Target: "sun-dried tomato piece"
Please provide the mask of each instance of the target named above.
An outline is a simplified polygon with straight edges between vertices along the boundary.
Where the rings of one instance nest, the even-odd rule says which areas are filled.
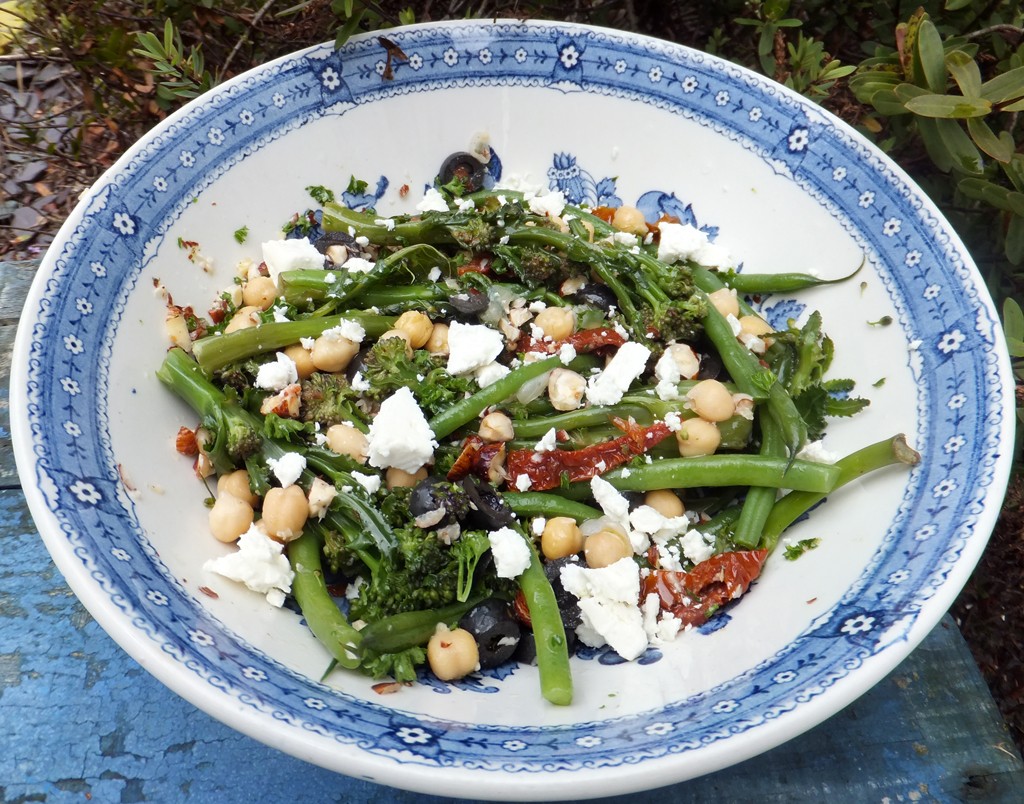
[[[506,459],[506,474],[514,485],[522,474],[530,479],[530,490],[545,490],[555,488],[561,484],[563,475],[571,482],[586,480],[602,474],[627,462],[658,444],[672,432],[664,422],[657,422],[650,426],[641,426],[630,420],[613,418],[612,423],[624,432],[623,436],[576,450],[555,450],[540,452],[530,449],[510,450]]]
[[[196,432],[188,427],[181,426],[176,436],[175,443],[175,448],[178,453],[186,456],[193,457],[197,455],[199,450]]]
[[[578,353],[598,352],[605,349],[618,348],[626,342],[626,338],[614,329],[605,326],[576,331],[565,340],[555,341],[536,340],[531,335],[524,333],[520,338],[517,344],[517,352],[535,352],[551,354],[558,352],[561,347],[568,344]]]

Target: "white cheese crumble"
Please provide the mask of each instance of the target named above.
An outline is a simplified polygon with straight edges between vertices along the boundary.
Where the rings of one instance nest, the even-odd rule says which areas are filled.
[[[586,568],[578,564],[568,564],[560,569],[560,576],[564,589],[577,597],[581,615],[581,624],[577,629],[578,638],[590,647],[598,647],[607,644],[625,660],[630,661],[640,656],[648,647],[648,637],[644,628],[643,615],[637,604],[640,590],[640,581],[636,565],[632,559],[624,558],[606,567],[600,568]]]
[[[501,353],[504,348],[504,337],[502,333],[485,325],[472,325],[454,321],[449,326],[448,339],[449,353],[446,369],[452,375],[466,374],[481,368],[494,361]]]
[[[290,592],[294,574],[283,551],[284,545],[269,538],[255,522],[238,540],[238,550],[215,559],[208,560],[203,566],[204,570],[214,572],[231,580],[242,583],[251,590],[265,595],[268,603],[277,607],[282,606],[286,594]]]
[[[441,212],[445,212],[449,211],[449,206],[443,195],[435,188],[432,187],[427,189],[423,197],[416,205],[416,209],[421,212],[437,211]]]
[[[335,326],[322,331],[321,336],[329,340],[344,338],[355,343],[361,343],[365,338],[366,333],[365,329],[362,325],[355,321],[347,319],[343,319]]]
[[[532,486],[532,481],[528,474],[522,473],[516,476],[514,484],[516,489],[521,492],[527,492]]]
[[[593,405],[613,405],[618,403],[633,381],[643,373],[651,353],[648,348],[636,342],[627,342],[620,347],[603,371],[588,381],[587,390],[587,398]]]
[[[395,227],[395,222],[393,218],[379,218],[374,220],[374,224],[382,226],[388,231],[393,231]]]
[[[484,388],[496,382],[511,372],[507,366],[494,361],[475,370],[474,376],[480,388]]]
[[[375,494],[381,487],[381,477],[376,474],[371,474],[354,471],[350,473],[355,481],[367,491],[371,495]]]
[[[410,389],[406,387],[398,390],[382,402],[378,413],[370,425],[368,435],[368,461],[370,465],[379,468],[394,467],[413,474],[431,459],[437,444],[427,422]]]
[[[277,459],[268,456],[266,463],[280,483],[282,487],[286,488],[296,483],[306,467],[306,458],[298,452],[287,452]]]
[[[296,363],[289,356],[282,352],[277,352],[275,361],[264,364],[259,367],[255,381],[256,387],[267,390],[280,391],[289,385],[296,383],[298,379]]]
[[[434,266],[428,273],[428,279],[432,282],[436,282],[441,277],[442,273],[440,267]]]
[[[351,273],[369,273],[374,269],[375,263],[364,258],[358,257],[350,257],[341,267]]]
[[[488,536],[497,576],[501,578],[512,579],[519,577],[529,566],[531,561],[531,551],[522,535],[507,526],[491,532]]]
[[[550,428],[539,441],[535,444],[534,449],[537,452],[546,452],[555,451],[557,444],[557,433],[555,428]]]
[[[322,269],[324,264],[324,256],[310,242],[308,238],[267,241],[262,243],[263,261],[266,265],[269,276],[277,286],[279,274],[285,271],[309,269]]]
[[[833,464],[838,460],[838,456],[825,449],[822,440],[808,442],[797,454],[795,458],[807,461],[825,464]]]
[[[291,321],[287,316],[287,312],[285,308],[277,307],[275,306],[272,310],[273,320],[277,323],[283,323]]]
[[[527,203],[530,211],[534,214],[542,216],[558,217],[563,211],[566,204],[566,200],[564,194],[560,191],[554,191],[530,197]]]
[[[318,477],[312,481],[307,498],[309,515],[319,519],[323,519],[331,503],[337,494],[337,490],[333,485]]]
[[[558,354],[560,361],[563,365],[567,365],[577,358],[577,350],[569,343],[563,343],[559,349]]]

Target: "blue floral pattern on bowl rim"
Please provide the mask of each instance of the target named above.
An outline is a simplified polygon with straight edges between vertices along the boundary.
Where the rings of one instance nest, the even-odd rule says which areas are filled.
[[[185,672],[266,717],[376,755],[427,766],[533,773],[616,767],[686,753],[756,729],[822,694],[868,660],[906,639],[921,610],[946,579],[975,533],[993,487],[1006,479],[1007,369],[995,317],[960,242],[900,172],[836,120],[773,83],[709,56],[658,41],[586,27],[541,23],[496,22],[413,27],[388,33],[408,58],[392,64],[393,80],[382,80],[386,65],[376,38],[355,39],[338,52],[325,45],[278,61],[225,85],[158,130],[90,195],[79,225],[51,256],[42,302],[26,314],[33,327],[24,344],[27,431],[20,435],[33,456],[31,474],[69,549],[142,638],[151,640]],[[667,109],[737,142],[815,199],[888,271],[882,277],[908,339],[914,342],[910,368],[919,382],[917,445],[931,457],[909,476],[905,496],[876,561],[835,606],[771,661],[698,696],[651,712],[572,726],[496,727],[437,721],[350,699],[253,651],[186,596],[139,533],[112,454],[104,391],[114,329],[142,268],[191,198],[240,160],[305,122],[387,96],[463,85],[536,87],[611,95]],[[614,184],[583,169],[569,153],[552,155],[549,183],[592,203],[614,198]],[[482,679],[489,689],[501,679]]]

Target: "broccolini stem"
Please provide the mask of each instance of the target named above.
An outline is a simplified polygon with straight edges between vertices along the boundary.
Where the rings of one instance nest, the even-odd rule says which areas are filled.
[[[397,653],[410,648],[426,644],[440,623],[453,624],[473,608],[487,598],[482,595],[477,595],[462,603],[455,603],[436,609],[405,612],[389,616],[368,624],[360,632],[364,648],[377,654],[390,653]]]
[[[341,315],[282,322],[266,322],[256,326],[225,334],[211,335],[193,342],[192,350],[196,360],[205,372],[211,373],[239,361],[297,343],[301,338],[318,336],[326,330],[339,325],[344,320],[355,321],[364,327],[368,336],[378,337],[388,331],[394,324],[394,318],[361,311],[351,311]]]
[[[483,410],[491,405],[497,404],[513,396],[523,383],[562,365],[561,360],[557,354],[547,358],[518,367],[502,378],[440,412],[430,420],[429,425],[436,438],[444,438],[479,415]]]
[[[892,465],[902,464],[911,468],[919,464],[921,455],[908,445],[904,434],[899,434],[894,437],[882,440],[854,452],[838,461],[835,466],[839,471],[833,491],[867,473]],[[826,493],[807,491],[793,491],[775,503],[765,523],[761,543],[762,548],[773,550],[782,534],[794,521],[826,497]]]
[[[552,587],[546,576],[536,549],[531,540],[523,536],[529,547],[531,554],[530,566],[519,576],[518,582],[528,608],[535,638],[539,678],[542,694],[546,700],[556,705],[565,706],[572,702],[573,686],[569,662],[567,641],[561,616]]]
[[[735,455],[717,454],[706,456],[666,459],[643,465],[614,470],[601,476],[621,491],[647,491],[655,489],[736,486],[762,486],[822,493],[832,491],[841,471],[837,466],[800,460],[790,462],[785,459],[739,454]],[[584,493],[589,491],[589,484],[584,483],[571,485],[569,493],[579,485]]]
[[[329,594],[324,579],[320,556],[321,546],[316,534],[307,530],[298,538],[287,545],[287,555],[295,576],[292,585],[292,592],[312,632],[342,667],[356,670],[360,664],[362,638],[359,631],[352,627]]]

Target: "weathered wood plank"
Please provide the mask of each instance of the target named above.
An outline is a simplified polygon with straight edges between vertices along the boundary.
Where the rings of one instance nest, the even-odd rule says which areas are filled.
[[[37,261],[20,262],[0,262],[0,488],[16,487],[18,483],[10,435],[9,396],[11,354],[18,320],[38,265]]]

